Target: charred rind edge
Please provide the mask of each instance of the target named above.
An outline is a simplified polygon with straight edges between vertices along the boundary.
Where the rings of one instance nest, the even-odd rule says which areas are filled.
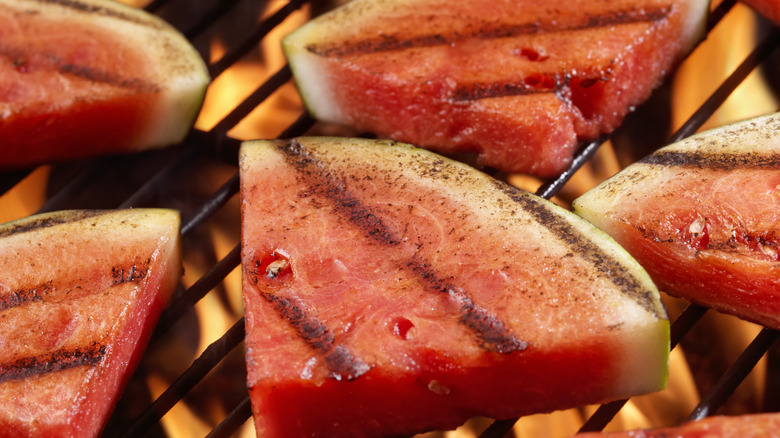
[[[494,185],[504,193],[527,213],[534,217],[537,223],[546,228],[555,236],[575,253],[590,263],[624,293],[653,315],[658,319],[666,319],[667,315],[658,305],[654,298],[655,292],[648,289],[639,282],[628,268],[610,255],[586,235],[558,214],[535,198],[530,194],[498,180],[494,180]]]
[[[770,170],[780,170],[780,155],[775,154],[757,153],[730,154],[687,151],[667,151],[661,150],[643,158],[639,162],[644,164],[713,170],[765,169]]]
[[[464,33],[454,32],[448,35],[437,34],[423,35],[409,39],[403,39],[393,35],[383,35],[377,38],[373,38],[356,41],[340,41],[329,44],[310,44],[305,47],[307,51],[319,56],[328,57],[335,57],[365,54],[441,45],[449,45],[461,41],[472,39],[492,39],[555,32],[575,31],[617,25],[660,21],[667,18],[672,11],[672,4],[664,6],[659,6],[651,9],[635,8],[613,11],[588,17],[583,21],[567,26],[562,26],[554,21],[499,25],[487,24],[473,31]]]
[[[399,245],[401,241],[370,209],[349,193],[343,181],[336,176],[299,141],[293,139],[288,141],[274,142],[275,146],[289,164],[301,174],[313,195],[317,195],[333,200],[337,211],[365,232],[367,236],[389,246]],[[461,303],[461,312],[460,323],[472,330],[481,342],[480,346],[485,350],[506,353],[523,350],[527,347],[527,343],[517,339],[500,319],[487,310],[475,304],[466,292],[460,290],[439,277],[424,260],[411,260],[406,266],[434,291],[447,293]]]
[[[114,18],[124,21],[148,27],[154,29],[160,29],[164,26],[155,20],[148,18],[144,19],[138,14],[125,13],[118,9],[108,8],[76,0],[26,0],[47,5],[55,5],[70,9],[82,13]],[[118,3],[119,8],[125,6]]]
[[[31,217],[8,223],[4,225],[0,225],[0,239],[9,236],[37,230],[59,225],[77,222],[89,218],[106,214],[105,210],[71,210],[41,217]]]
[[[102,361],[107,351],[107,345],[94,341],[87,346],[70,349],[60,349],[53,352],[29,357],[24,357],[11,362],[0,364],[0,383],[15,380],[19,380],[81,366],[93,366]]]

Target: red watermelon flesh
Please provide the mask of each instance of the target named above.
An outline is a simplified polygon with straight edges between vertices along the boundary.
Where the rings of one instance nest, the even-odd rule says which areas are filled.
[[[88,437],[98,436],[141,356],[158,316],[178,282],[181,271],[179,255],[179,215],[175,211],[136,209],[116,212],[65,211],[26,218],[0,226],[0,324],[0,436],[55,436]]]
[[[182,140],[191,127],[202,101],[208,80],[204,65],[198,54],[182,36],[161,20],[143,12],[109,0],[87,0],[69,1],[1,0],[0,5],[0,144],[0,168],[18,168],[42,163],[129,152],[170,145]]]
[[[643,101],[701,36],[709,2],[697,0],[597,1],[494,1],[448,2],[437,0],[356,0],[306,24],[283,41],[284,48],[305,103],[315,117],[442,152],[477,152],[479,163],[507,171],[551,176],[566,168],[579,141],[593,139],[616,128],[631,109]]]
[[[758,414],[732,416],[717,416],[705,418],[697,421],[692,421],[679,426],[653,429],[645,429],[621,432],[601,433],[590,433],[578,434],[575,438],[708,438],[775,438],[780,437],[780,414],[772,413]]]
[[[610,234],[644,266],[663,291],[780,330],[780,182],[780,114],[774,114],[708,131],[662,149],[628,168],[574,202],[575,211]]]
[[[303,138],[290,141],[262,141],[245,143],[241,150],[242,258],[247,338],[248,382],[258,436],[402,436],[426,430],[455,428],[474,414],[502,418],[569,407],[658,390],[664,386],[668,351],[668,322],[654,286],[638,266],[614,242],[567,211],[430,152],[390,142],[331,138]]]

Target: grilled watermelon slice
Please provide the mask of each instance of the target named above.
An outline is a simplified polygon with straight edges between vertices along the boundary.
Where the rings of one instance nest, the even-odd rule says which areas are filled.
[[[42,163],[69,160],[99,155],[127,153],[179,143],[189,131],[202,103],[209,79],[203,60],[186,39],[161,19],[136,9],[108,0],[0,0],[0,150],[0,169],[28,167]]]
[[[179,248],[179,214],[172,210],[136,209],[115,211],[66,211],[39,215],[0,225],[0,335],[0,436],[56,436],[97,437],[139,359],[161,310],[177,284],[181,271]]]
[[[290,140],[244,142],[240,154],[242,210],[242,260],[247,339],[248,384],[258,436],[398,436],[426,430],[454,428],[475,414],[503,418],[598,402],[661,389],[665,385],[669,345],[667,317],[655,287],[641,267],[606,235],[566,210],[463,165],[420,149],[390,141],[311,137]]]
[[[645,429],[621,432],[601,433],[585,433],[576,435],[576,438],[703,438],[768,438],[777,437],[780,433],[780,414],[773,413],[756,414],[733,416],[717,416],[705,418],[697,421],[692,421],[679,426],[654,429]]]
[[[444,153],[477,152],[479,164],[507,171],[549,176],[568,168],[578,141],[592,139],[617,127],[632,108],[646,99],[662,79],[704,34],[708,0],[549,0],[479,0],[464,2],[441,0],[356,0],[311,21],[285,38],[282,44],[303,99],[312,115],[321,120],[349,126]]]
[[[658,286],[667,293],[780,330],[780,113],[724,126],[701,133],[661,149],[627,168],[576,200],[573,210],[611,235],[645,267]]]

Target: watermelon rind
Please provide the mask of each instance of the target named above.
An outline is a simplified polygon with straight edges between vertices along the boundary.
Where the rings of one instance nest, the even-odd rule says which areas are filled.
[[[66,23],[70,23],[99,28],[116,35],[129,44],[142,49],[150,59],[148,64],[154,66],[153,74],[143,79],[156,85],[157,91],[154,105],[148,109],[148,118],[144,132],[138,132],[130,149],[141,150],[169,146],[181,142],[192,127],[203,103],[210,78],[205,62],[189,41],[176,29],[161,18],[134,7],[112,0],[76,0],[72,1],[58,0],[51,1],[29,0],[0,0],[0,7],[31,14],[37,14]]]
[[[312,191],[337,192],[351,205],[357,202],[360,217],[370,217],[372,222],[390,224],[393,230],[405,229],[406,220],[370,207],[374,205],[407,205],[410,199],[392,198],[399,192],[425,197],[427,193],[457,203],[457,213],[441,211],[421,199],[420,211],[445,232],[453,226],[447,214],[469,217],[466,222],[454,226],[506,237],[504,249],[509,255],[516,246],[539,247],[533,258],[521,259],[508,255],[508,262],[524,270],[548,256],[553,260],[547,270],[566,263],[570,257],[591,267],[579,272],[578,278],[593,279],[586,290],[558,290],[559,294],[584,294],[598,302],[598,310],[561,309],[560,315],[576,314],[589,320],[597,315],[583,312],[608,312],[610,321],[604,345],[619,352],[610,363],[610,378],[589,403],[618,399],[664,389],[668,376],[669,322],[658,291],[643,268],[609,236],[581,218],[548,201],[497,180],[465,164],[445,158],[429,151],[395,141],[324,137],[306,137],[289,140],[263,140],[244,142],[239,156],[242,182],[242,259],[247,320],[247,358],[249,391],[267,392],[301,378],[298,367],[275,362],[288,360],[282,345],[274,344],[267,356],[253,338],[273,339],[279,327],[262,324],[272,310],[260,312],[251,306],[263,301],[253,295],[278,293],[252,281],[258,253],[270,249],[289,258],[293,272],[305,272],[308,265],[327,266],[331,257],[340,257],[345,272],[355,272],[349,267],[351,251],[327,240],[339,231],[328,224],[328,238],[306,230],[325,227],[303,208],[297,209],[296,195],[278,188],[290,183],[302,198],[310,197]],[[555,330],[567,317],[551,315],[552,323],[529,302],[521,312],[503,322],[529,337],[528,344],[545,349],[574,340]],[[259,435],[276,436],[269,424],[295,422],[295,418],[275,419],[266,418],[263,398],[251,397]],[[453,242],[440,251],[453,259],[441,265],[473,263],[476,242],[462,244]],[[462,344],[445,355],[466,368],[483,362],[468,355],[470,343],[464,338]],[[552,407],[549,401],[524,401],[514,408],[517,416],[531,413],[523,402],[549,410],[567,408],[571,398]],[[336,185],[325,187],[317,176],[308,189],[293,180],[310,178],[309,172],[325,175]],[[300,236],[320,248],[305,256],[293,242]],[[327,206],[325,197],[312,202],[326,211],[340,211],[345,206]],[[361,193],[363,183],[380,193],[381,200]],[[395,236],[387,239],[414,242],[415,235]],[[407,300],[405,291],[387,291],[389,297],[398,292],[398,302]],[[384,347],[376,344],[371,355],[385,356]],[[281,209],[292,208],[290,215],[275,215],[276,204]],[[477,412],[471,415],[506,415],[506,411]],[[360,324],[350,325],[350,336],[359,336]],[[458,284],[458,272],[440,274]],[[345,424],[344,434],[355,433],[362,429]],[[320,307],[315,313],[324,319],[331,311]],[[354,242],[353,231],[345,230],[344,241]],[[486,260],[503,259],[494,251],[484,256]],[[527,323],[536,328],[527,332],[517,327]],[[604,281],[624,274],[625,282]],[[306,299],[279,295],[279,301]],[[598,327],[581,327],[583,336]],[[511,379],[523,382],[522,369]],[[520,289],[515,298],[505,299],[524,301]],[[331,385],[313,378],[313,385]],[[298,291],[309,286],[301,284],[290,289]],[[568,394],[578,393],[576,387],[566,389]],[[552,278],[544,280],[555,283],[566,279]],[[325,324],[347,324],[325,319]],[[529,333],[541,329],[538,339]],[[389,433],[410,433],[394,428]],[[506,353],[505,359],[511,361],[514,353]],[[474,290],[475,302],[481,296]],[[298,304],[306,309],[313,304]],[[354,403],[369,403],[359,398]],[[434,268],[440,262],[429,261]],[[468,254],[461,262],[460,253]],[[532,348],[516,357],[531,353]],[[361,370],[371,375],[371,368]]]

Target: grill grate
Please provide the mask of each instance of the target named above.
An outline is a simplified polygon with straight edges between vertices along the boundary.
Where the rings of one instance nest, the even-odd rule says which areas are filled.
[[[240,142],[228,134],[257,107],[291,80],[291,72],[285,65],[260,85],[209,131],[193,130],[182,145],[167,150],[147,152],[130,157],[111,157],[52,167],[50,173],[49,192],[39,212],[71,208],[104,208],[162,206],[180,209],[183,219],[182,233],[186,239],[203,232],[203,224],[213,219],[238,193],[237,153]],[[220,366],[244,339],[244,320],[240,317],[224,335],[206,348],[173,382],[159,397],[142,406],[131,405],[126,419],[118,413],[111,419],[106,434],[134,437],[149,434],[162,435],[159,420],[210,373],[217,373]],[[208,268],[189,288],[179,290],[173,303],[163,314],[150,345],[159,343],[179,321],[187,319],[196,303],[209,294],[217,294],[221,283],[240,264],[238,241],[222,260],[209,260]],[[745,78],[775,52],[780,42],[780,30],[772,28],[736,70],[668,141],[674,141],[692,134],[705,122]],[[689,416],[693,419],[714,414],[779,337],[776,331],[763,329]],[[192,41],[199,41],[214,25],[247,5],[240,0],[213,1],[188,20],[179,20],[176,11],[186,9],[187,5],[174,5],[178,0],[153,0],[146,8],[173,23]],[[291,0],[241,35],[222,57],[208,65],[212,78],[216,78],[238,62],[257,46],[266,36],[306,4],[306,0]],[[582,146],[569,170],[541,185],[536,194],[549,199],[559,193],[577,169],[590,161],[607,137]],[[207,435],[217,437],[233,435],[251,416],[248,396],[245,391],[231,403],[233,410]],[[707,309],[691,304],[672,324],[672,346],[677,345],[706,313]],[[583,425],[582,430],[601,430],[624,405],[625,400],[602,405]],[[217,186],[193,194],[192,189],[201,176],[202,169],[215,163],[222,170]],[[316,124],[301,110],[300,115],[277,137],[282,138],[302,135]],[[23,183],[30,171],[0,174],[0,195]],[[495,421],[482,433],[482,437],[503,437],[512,429],[515,420]],[[735,0],[726,0],[712,11],[710,26],[711,30],[734,6]],[[244,375],[227,375],[234,385],[244,385]],[[145,361],[134,380],[144,378]]]

